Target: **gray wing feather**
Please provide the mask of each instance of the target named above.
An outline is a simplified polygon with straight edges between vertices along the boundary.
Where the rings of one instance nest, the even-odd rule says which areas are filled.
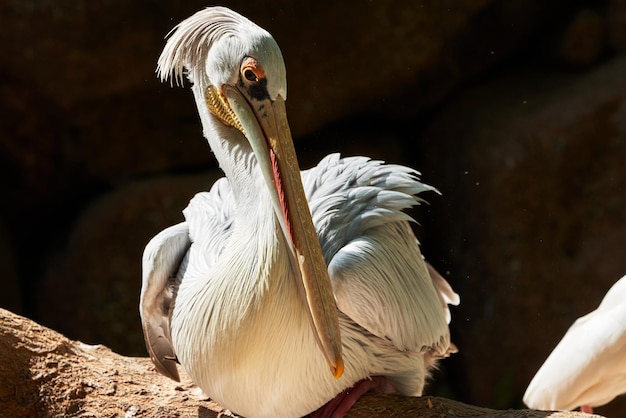
[[[419,173],[407,167],[387,164],[364,157],[356,157],[340,158],[339,154],[329,154],[316,167],[302,172],[302,179],[313,219],[327,264],[341,247],[370,228],[390,222],[399,221],[414,221],[402,211],[423,201],[417,195],[424,191],[438,191],[418,181]]]
[[[143,252],[142,266],[143,274],[140,301],[140,313],[145,342],[149,354],[159,372],[179,382],[179,377],[176,366],[176,355],[171,342],[171,336],[169,320],[170,309],[173,301],[175,279],[181,263],[191,244],[187,223],[181,223],[166,229],[154,237],[148,244]]]
[[[435,268],[427,262],[426,263],[427,267],[434,286],[437,290],[441,304],[445,313],[446,322],[449,324],[451,321],[451,314],[448,305],[460,305],[460,298],[458,294],[454,292],[451,286]]]
[[[391,341],[401,350],[421,350],[443,355],[449,350],[449,332],[447,324],[447,302],[458,302],[458,296],[440,275],[432,277],[419,249],[419,245],[409,225],[413,219],[402,211],[421,202],[418,193],[437,190],[420,182],[418,172],[407,167],[396,165],[389,165],[363,157],[340,158],[338,154],[331,154],[321,161],[318,166],[302,173],[303,182],[318,235],[329,270],[338,307],[354,321],[373,334]]]
[[[437,292],[416,244],[413,234],[408,224],[404,223],[392,223],[367,230],[359,237],[352,240],[337,253],[329,265],[329,271],[339,309],[360,325],[379,337],[389,340],[400,350],[419,350],[445,353],[449,345],[449,332],[444,312]]]

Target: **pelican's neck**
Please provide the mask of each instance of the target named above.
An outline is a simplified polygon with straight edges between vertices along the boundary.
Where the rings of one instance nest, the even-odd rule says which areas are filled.
[[[203,127],[203,132],[220,166],[228,180],[233,194],[234,202],[233,232],[220,257],[220,272],[226,282],[235,277],[245,276],[245,285],[253,298],[260,296],[258,289],[279,288],[296,285],[285,278],[292,273],[291,253],[277,217],[268,186],[265,181],[256,157],[248,140],[239,130],[225,125],[209,112],[205,103],[204,88],[194,85],[193,90]],[[238,281],[244,283],[239,277]]]
[[[255,206],[266,203],[271,207],[271,200],[267,189],[262,180],[262,176],[256,158],[248,141],[242,133],[235,128],[226,126],[209,112],[205,100],[205,88],[199,84],[192,87],[203,128],[203,133],[209,144],[221,168],[228,179],[235,197],[237,208],[244,208],[250,205]]]
[[[271,295],[285,290],[290,267],[288,249],[275,214],[270,196],[254,154],[245,137],[236,129],[227,127],[207,112],[204,116],[201,111],[204,134],[229,182],[232,193],[232,223],[230,235],[209,270],[199,270],[197,275],[182,283],[179,289],[179,295],[189,302],[183,309],[187,309],[190,317],[212,317],[209,326],[216,330],[209,335],[237,334],[241,327],[251,327],[258,314],[258,309],[267,305],[259,300],[272,300]],[[206,231],[198,240],[211,240]],[[196,247],[202,251],[202,243]],[[275,303],[283,298],[274,298]]]

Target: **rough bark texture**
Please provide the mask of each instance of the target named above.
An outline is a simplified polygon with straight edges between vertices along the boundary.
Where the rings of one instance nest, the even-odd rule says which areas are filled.
[[[0,309],[0,417],[51,417],[65,416],[88,417],[213,417],[231,414],[209,399],[181,372],[182,381],[178,383],[156,373],[149,359],[120,356],[102,345],[93,346],[71,340],[56,332],[8,311]],[[447,399],[434,397],[411,398],[391,395],[373,394],[364,397],[350,410],[349,417],[530,417],[547,417],[556,418],[593,416],[577,412],[553,412],[522,410],[499,411],[468,405]]]

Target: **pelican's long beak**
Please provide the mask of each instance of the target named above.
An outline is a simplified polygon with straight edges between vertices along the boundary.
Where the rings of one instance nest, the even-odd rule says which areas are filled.
[[[291,248],[293,264],[299,278],[298,284],[308,309],[309,317],[319,345],[336,379],[343,375],[343,365],[337,310],[328,273],[302,184],[300,171],[286,115],[284,99],[278,96],[275,100],[249,98],[236,87],[225,85],[222,93],[236,119],[231,124],[241,130],[251,144],[271,193],[274,206],[283,232]]]

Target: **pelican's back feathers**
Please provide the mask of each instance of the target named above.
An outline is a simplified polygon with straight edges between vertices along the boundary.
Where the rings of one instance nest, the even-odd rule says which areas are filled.
[[[440,276],[441,283],[431,276],[419,250],[419,244],[407,222],[414,221],[404,210],[421,202],[418,194],[425,191],[437,191],[433,187],[420,183],[418,172],[405,166],[387,164],[364,157],[340,158],[339,154],[330,154],[315,167],[302,173],[302,179],[314,222],[331,277],[338,308],[370,333],[393,342],[399,350],[422,350],[440,358],[450,352],[448,327],[449,317],[447,303],[458,304],[460,299]]]
[[[363,157],[354,157],[340,158],[340,154],[329,154],[316,167],[302,172],[302,179],[312,215],[320,240],[326,261],[329,262],[333,255],[345,244],[368,229],[385,223],[405,221],[415,221],[404,210],[421,202],[418,194],[425,191],[437,191],[436,189],[419,181],[419,172],[404,166],[389,164]]]

